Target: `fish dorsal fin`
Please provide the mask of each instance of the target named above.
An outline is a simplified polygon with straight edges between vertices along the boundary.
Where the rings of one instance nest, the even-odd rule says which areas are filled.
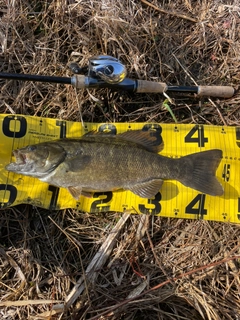
[[[161,135],[155,131],[130,130],[117,135],[112,134],[111,132],[106,132],[108,133],[103,132],[91,131],[84,135],[84,137],[91,138],[89,139],[96,137],[100,138],[109,137],[109,136],[114,138],[132,142],[137,144],[141,146],[145,149],[151,152],[158,153],[163,150],[164,144]]]
[[[135,194],[143,198],[152,198],[158,193],[162,186],[163,182],[163,180],[159,179],[154,179],[146,181],[136,184],[130,188],[128,189],[131,191]]]
[[[88,132],[83,135],[82,137],[89,137],[90,135],[90,137],[95,135],[100,133],[96,130],[92,130]]]
[[[157,153],[163,150],[164,144],[162,139],[160,135],[158,136],[157,137],[156,132],[150,131],[134,130],[130,130],[132,131],[127,131],[118,135],[119,138],[129,141],[134,142],[142,146],[147,150],[151,152]]]

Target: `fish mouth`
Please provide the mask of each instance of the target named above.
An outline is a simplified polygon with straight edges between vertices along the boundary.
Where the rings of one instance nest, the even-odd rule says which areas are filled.
[[[28,163],[26,154],[22,153],[18,150],[14,150],[13,153],[14,158],[15,156],[15,162],[12,162],[8,164],[5,168],[6,170],[14,172],[20,172],[25,171],[25,169],[29,167],[29,163]]]
[[[27,158],[26,154],[20,153],[22,152],[18,150],[14,150],[13,153],[14,157],[16,158],[16,162],[15,163],[19,165],[25,165],[26,163]]]

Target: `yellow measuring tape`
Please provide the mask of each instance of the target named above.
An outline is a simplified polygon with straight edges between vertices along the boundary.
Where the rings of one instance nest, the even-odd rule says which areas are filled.
[[[102,211],[115,211],[156,215],[168,217],[213,220],[240,223],[240,127],[232,127],[204,125],[129,123],[99,124],[93,123],[85,123],[83,127],[82,123],[52,119],[18,115],[6,115],[2,114],[0,120],[0,208],[4,208],[22,203],[26,203],[49,209],[75,208],[84,211],[94,213]],[[94,193],[92,199],[81,196],[78,202],[65,189],[52,186],[33,178],[6,171],[5,166],[12,161],[12,150],[20,148],[28,145],[61,138],[70,137],[78,138],[92,130],[96,130],[104,132],[120,133],[129,130],[144,129],[144,130],[153,129],[160,133],[164,142],[164,149],[160,155],[172,157],[178,157],[197,152],[216,148],[223,150],[223,158],[218,168],[216,175],[223,186],[225,191],[223,196],[217,197],[206,195],[187,187],[176,181],[165,181],[161,190],[153,199],[143,199],[129,191],[123,191],[99,193]]]

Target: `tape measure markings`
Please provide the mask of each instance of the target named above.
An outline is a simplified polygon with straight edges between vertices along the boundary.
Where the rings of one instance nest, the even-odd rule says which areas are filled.
[[[121,192],[95,193],[92,199],[81,197],[79,201],[74,200],[65,189],[50,186],[33,178],[20,176],[8,173],[4,169],[0,174],[0,205],[2,209],[23,202],[34,203],[46,208],[57,209],[69,207],[91,212],[107,211],[111,210],[118,211],[126,211],[134,213],[144,213],[169,217],[202,219],[240,223],[240,174],[239,170],[240,158],[240,127],[226,127],[195,125],[132,123],[100,124],[86,123],[83,128],[81,123],[19,115],[0,115],[1,135],[1,144],[3,149],[2,166],[6,165],[11,157],[11,143],[16,149],[31,144],[61,138],[79,137],[88,131],[95,130],[103,132],[110,132],[114,134],[136,129],[151,130],[156,139],[157,145],[164,141],[164,148],[161,154],[173,158],[200,151],[218,148],[223,150],[223,159],[217,171],[217,177],[223,183],[225,190],[225,197],[212,197],[183,186],[175,181],[165,181],[163,187],[154,199],[142,199],[126,191]]]

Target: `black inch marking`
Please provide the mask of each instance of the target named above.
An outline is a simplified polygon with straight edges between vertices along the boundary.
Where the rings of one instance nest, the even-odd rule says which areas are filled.
[[[203,218],[204,215],[207,215],[207,209],[204,208],[206,195],[204,194],[199,194],[186,206],[185,211],[186,214],[192,214],[200,216],[200,218]]]
[[[5,196],[7,191],[9,191],[9,197],[7,202],[0,202],[0,208],[6,208],[13,204],[17,197],[17,190],[15,186],[7,184],[0,184],[0,190],[4,191],[4,196]]]
[[[225,164],[224,167],[222,174],[222,177],[224,181],[228,182],[230,179],[230,164]]]
[[[27,131],[27,122],[25,118],[25,117],[13,115],[9,115],[4,118],[2,124],[2,131],[5,136],[12,138],[20,138],[24,137]],[[19,131],[15,131],[16,127],[16,122],[18,122],[20,126],[19,129]],[[14,130],[12,131],[10,127],[11,127],[11,122],[14,121]]]
[[[139,211],[144,214],[149,214],[156,215],[160,213],[161,211],[161,205],[160,200],[161,202],[162,197],[160,192],[158,192],[155,197],[154,199],[148,199],[148,204],[153,205],[154,205],[154,208],[152,209],[146,207],[145,205],[139,204]]]
[[[163,140],[161,135],[162,131],[162,127],[158,124],[145,124],[142,129],[142,131],[150,131],[150,136],[157,138],[155,139],[157,140],[153,143],[157,146],[162,144]]]
[[[238,214],[237,215],[239,221],[240,219],[240,196],[238,199]]]
[[[51,185],[50,186],[49,184],[48,191],[52,192],[51,200],[50,201],[49,210],[54,210],[58,209],[57,203],[59,194],[59,190],[60,190],[59,188]]]
[[[66,138],[66,121],[56,120],[56,126],[59,126],[60,128],[60,139]]]
[[[109,211],[110,209],[110,205],[104,205],[111,201],[113,194],[112,192],[96,192],[93,194],[93,198],[98,198],[104,195],[105,199],[100,198],[100,199],[94,201],[91,205],[90,212],[93,213],[104,211]]]
[[[198,143],[199,148],[200,147],[204,147],[205,143],[209,142],[207,137],[204,137],[204,126],[202,125],[195,125],[189,132],[185,137],[185,143]],[[197,133],[197,136],[194,137],[195,133]]]
[[[239,148],[240,148],[240,127],[236,127],[236,143]]]

